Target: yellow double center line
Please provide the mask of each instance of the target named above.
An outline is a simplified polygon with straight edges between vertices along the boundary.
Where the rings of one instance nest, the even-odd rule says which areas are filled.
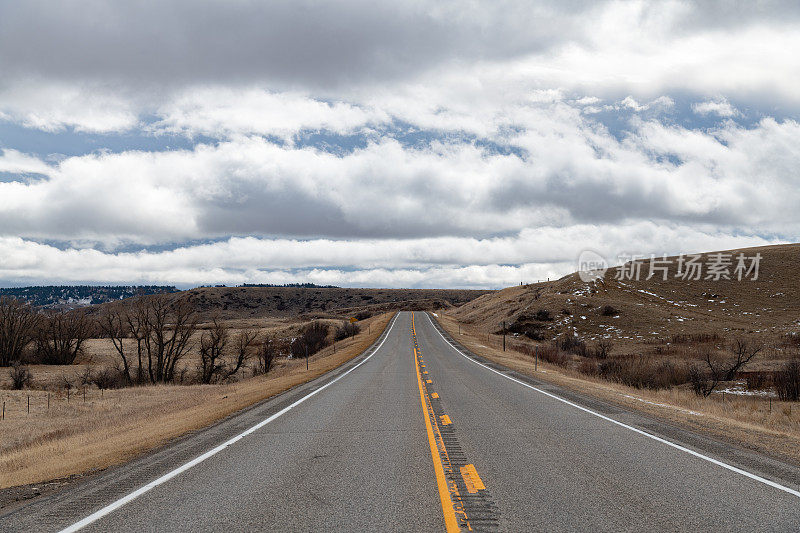
[[[417,346],[414,316],[412,313],[412,331],[414,346],[415,365],[420,396],[439,494],[444,516],[447,532],[455,532],[472,529],[469,522],[458,488],[454,479],[455,474],[446,449],[431,401],[439,398],[437,393],[429,393],[423,381],[420,369],[422,365],[419,347]],[[473,494],[485,488],[473,465],[469,464],[460,468],[460,472],[464,480],[468,492]],[[451,421],[448,415],[442,415],[441,425],[450,425]],[[425,383],[432,383],[429,378]]]

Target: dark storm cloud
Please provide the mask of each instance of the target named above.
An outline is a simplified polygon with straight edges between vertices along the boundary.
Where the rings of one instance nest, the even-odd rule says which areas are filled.
[[[302,0],[268,2],[236,1],[70,1],[57,3],[36,0],[23,2],[5,2],[0,9],[0,68],[7,75],[38,75],[63,79],[88,78],[165,84],[190,82],[266,81],[274,85],[311,85],[403,77],[449,59],[463,57],[479,58],[506,57],[546,48],[571,36],[575,11],[581,12],[583,2],[554,2],[536,7],[514,2],[500,2],[487,5],[455,3],[385,2],[350,0],[343,2],[317,2]]]

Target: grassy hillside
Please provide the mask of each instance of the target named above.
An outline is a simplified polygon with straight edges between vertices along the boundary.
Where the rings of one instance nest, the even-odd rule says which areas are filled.
[[[681,336],[696,337],[718,335],[723,338],[744,337],[770,343],[800,331],[800,281],[797,276],[800,264],[800,244],[726,251],[735,255],[741,252],[749,256],[761,253],[758,280],[684,280],[677,276],[677,259],[672,257],[666,281],[659,270],[649,281],[650,260],[643,261],[640,280],[616,279],[617,270],[612,269],[595,282],[583,282],[576,273],[552,282],[510,288],[480,297],[449,312],[460,322],[473,325],[485,332],[499,332],[503,320],[512,325],[512,329],[523,336],[549,340],[566,335],[577,336],[587,341],[610,340],[622,351],[638,351],[641,345],[681,342]],[[704,263],[712,254],[701,254]]]

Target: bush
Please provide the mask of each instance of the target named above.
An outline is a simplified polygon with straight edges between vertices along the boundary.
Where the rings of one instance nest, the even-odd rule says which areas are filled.
[[[628,356],[602,362],[598,365],[598,373],[606,379],[637,388],[664,389],[686,382],[688,378],[687,373],[679,369],[670,361],[663,361],[656,364],[640,356]]]
[[[579,338],[572,335],[566,335],[557,342],[558,347],[563,351],[584,357],[588,356],[588,349],[585,343]]]
[[[347,322],[343,322],[342,325],[337,328],[335,335],[335,340],[342,340],[346,338],[354,336],[360,332],[360,326],[356,323]]]
[[[277,348],[276,343],[272,338],[267,338],[260,344],[258,352],[258,372],[266,374],[271,370],[275,359],[277,355]]]
[[[697,334],[673,334],[671,340],[672,344],[690,344],[701,343],[722,342],[724,339],[716,333],[699,333]]]
[[[706,396],[706,392],[710,385],[710,380],[706,372],[697,365],[691,365],[688,370],[688,376],[692,389],[697,396]]]
[[[748,390],[762,390],[769,387],[771,381],[771,377],[768,373],[762,372],[749,372],[745,377]]]
[[[607,359],[611,352],[613,345],[608,341],[603,340],[597,343],[593,349],[589,351],[589,356],[598,359]]]
[[[556,345],[548,345],[535,348],[534,356],[537,352],[540,360],[553,364],[561,366],[567,366],[569,359],[566,353],[562,352]]]
[[[533,318],[538,321],[552,321],[553,319],[552,315],[550,311],[546,309],[539,309],[534,313]]]
[[[602,307],[600,312],[602,316],[615,316],[619,314],[619,312],[617,309],[610,305],[606,305]]]
[[[355,318],[359,321],[369,318],[372,316],[372,312],[368,311],[359,311],[355,316]]]
[[[20,390],[32,383],[32,375],[29,369],[18,362],[14,362],[11,366],[10,371],[10,376],[12,383],[12,388],[15,390]]]
[[[292,342],[290,348],[291,352],[294,357],[304,357],[312,355],[329,344],[328,339],[328,328],[325,324],[315,321],[303,328],[301,335]]]
[[[123,383],[123,378],[120,372],[116,369],[105,367],[92,375],[91,381],[99,390],[119,388]]]
[[[800,400],[800,360],[796,359],[792,359],[784,364],[779,371],[776,372],[773,378],[775,390],[780,400],[785,401],[796,401]]]
[[[598,374],[598,364],[594,361],[590,359],[583,359],[578,367],[579,372],[588,375],[593,376]]]
[[[62,365],[71,365],[83,349],[83,344],[92,332],[92,324],[82,311],[53,311],[42,317],[35,340],[37,358],[45,364]]]
[[[506,333],[514,333],[523,335],[533,340],[544,340],[543,325],[534,323],[523,323],[518,321],[509,325],[506,329]],[[502,329],[497,334],[503,334]]]

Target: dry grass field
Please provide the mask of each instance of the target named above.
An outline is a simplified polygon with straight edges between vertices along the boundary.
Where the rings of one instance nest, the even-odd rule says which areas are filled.
[[[310,370],[306,371],[304,360],[279,359],[274,369],[267,374],[217,385],[169,385],[143,386],[101,391],[95,388],[87,388],[85,402],[82,388],[72,390],[68,401],[65,389],[57,387],[62,372],[79,372],[84,368],[108,362],[114,355],[106,340],[94,339],[88,347],[86,357],[80,364],[69,367],[34,367],[34,379],[40,384],[32,390],[15,391],[1,390],[0,396],[6,407],[5,419],[0,422],[0,488],[47,481],[119,464],[183,434],[209,425],[239,410],[319,376],[358,355],[378,337],[390,320],[392,312],[361,320],[361,332],[355,337],[336,342],[336,352],[331,345],[310,358]],[[235,324],[241,327],[259,326],[265,330],[298,327],[292,324],[249,322],[245,319]]]

